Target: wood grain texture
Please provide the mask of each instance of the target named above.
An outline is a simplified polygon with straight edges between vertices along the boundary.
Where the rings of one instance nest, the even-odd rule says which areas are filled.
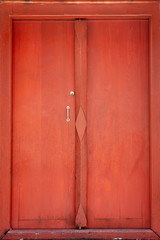
[[[151,96],[150,101],[151,107],[150,111],[151,125],[150,131],[151,147],[150,155],[151,177],[151,228],[155,231],[160,234],[160,190],[160,180],[159,176],[160,168],[159,160],[160,152],[159,144],[160,138],[160,127],[159,120],[160,110],[160,103],[159,99],[160,95],[160,86],[159,82],[160,70],[159,66],[160,52],[160,39],[159,20],[160,12],[159,1],[130,1],[109,2],[105,4],[100,4],[97,2],[96,4],[84,3],[78,5],[73,3],[65,4],[57,3],[49,1],[44,4],[36,2],[35,4],[28,3],[28,2],[17,4],[17,0],[8,4],[4,1],[0,3],[1,18],[0,21],[1,22],[0,33],[1,33],[0,44],[1,51],[0,64],[1,69],[0,74],[0,86],[2,90],[0,93],[1,113],[1,126],[0,124],[1,133],[0,138],[2,143],[0,144],[3,154],[0,159],[1,168],[0,169],[0,188],[1,192],[0,203],[0,223],[0,233],[2,233],[8,229],[9,225],[9,184],[10,164],[9,160],[10,144],[8,144],[9,129],[10,127],[9,111],[11,100],[11,96],[9,96],[10,88],[9,82],[10,65],[8,60],[9,58],[9,43],[8,38],[11,31],[9,29],[9,14],[14,18],[43,19],[55,19],[66,18],[70,19],[79,18],[94,18],[98,19],[103,18],[113,19],[130,18],[139,19],[150,18],[150,77],[151,81],[150,90]],[[56,233],[57,238],[62,238],[68,236],[68,238],[76,238],[81,234],[82,238],[96,237],[100,239],[110,237],[108,238],[117,237],[117,232],[121,231],[123,237],[129,239],[137,238],[138,239],[159,239],[151,230],[115,230],[94,231],[90,232],[89,230],[73,234],[72,230],[67,234],[62,231]],[[42,239],[43,237],[47,239],[52,238],[50,234],[51,230],[44,232],[38,231],[38,235],[35,231],[28,230],[26,231],[10,231],[6,237],[9,239],[12,238],[18,239],[22,236],[25,238],[38,238]]]
[[[150,228],[150,209],[149,184],[150,180],[149,167],[149,68],[149,61],[148,56],[149,52],[148,43],[148,20],[116,20],[98,21],[88,21],[88,83],[87,106],[87,131],[88,153],[88,228]]]
[[[160,6],[156,9],[156,13],[153,16],[151,21],[150,36],[150,41],[151,45],[150,50],[150,102],[150,118],[151,124],[150,133],[151,139],[150,145],[151,153],[150,151],[151,174],[151,228],[160,235],[160,160],[159,162],[160,156],[160,76],[160,43]]]
[[[74,29],[73,22],[69,21],[22,21],[18,20],[13,22],[13,143],[12,172],[12,228],[74,228],[75,174],[75,127],[74,112],[75,106],[74,99],[69,94],[70,90],[74,88]],[[70,105],[70,122],[66,122],[66,106]]]
[[[20,238],[27,239],[112,239],[116,238],[129,239],[159,239],[157,235],[151,230],[146,229],[132,229],[134,230],[128,229],[110,229],[106,230],[102,229],[98,229],[74,230],[68,229],[66,230],[17,230],[13,230],[9,231],[5,237],[2,239],[7,240],[19,240]]]
[[[10,228],[10,193],[11,189],[10,182],[11,178],[10,177],[11,166],[10,162],[11,152],[11,101],[11,81],[10,77],[11,73],[11,50],[10,46],[11,34],[9,14],[11,13],[11,6],[2,5],[4,6],[0,6],[0,236]]]
[[[87,90],[86,92],[87,80],[87,26],[86,21],[75,21],[75,75],[76,97],[76,127],[77,131],[76,140],[76,205],[76,209],[77,213],[76,218],[76,225],[81,228],[82,227],[86,227],[87,222],[86,215],[86,211],[87,189],[87,151],[86,120],[86,98]]]
[[[92,4],[90,3],[98,4],[102,3],[103,4],[112,4],[110,3],[114,4],[121,3],[121,4],[128,3],[128,0],[98,0],[99,1],[93,0],[77,0],[79,1],[73,0],[28,0],[27,3],[56,3],[60,3],[75,4],[76,3],[81,4],[88,3]],[[4,3],[14,2],[15,3],[26,3],[26,0],[0,0]],[[139,3],[149,3],[153,2],[155,3],[159,0],[134,0],[134,2]]]
[[[92,4],[88,3],[82,4],[71,4],[49,3],[44,4],[38,3],[34,4],[26,2],[24,3],[19,4],[13,3],[8,4],[8,5],[12,5],[13,10],[12,14],[21,16],[23,15],[37,17],[34,15],[45,15],[49,17],[57,17],[51,15],[60,15],[64,18],[69,17],[75,19],[76,18],[81,18],[87,16],[99,18],[102,17],[113,17],[113,18],[117,16],[121,17],[125,17],[130,16],[131,18],[135,16],[135,17],[140,18],[138,17],[151,16],[153,13],[156,16],[158,8],[159,8],[159,1],[153,1],[141,3],[134,1],[133,2],[127,1],[128,2],[124,3],[117,2],[113,4],[109,2],[108,4]],[[65,16],[64,14],[65,11]]]

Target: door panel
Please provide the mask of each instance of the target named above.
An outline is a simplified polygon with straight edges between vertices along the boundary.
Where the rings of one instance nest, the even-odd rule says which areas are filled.
[[[12,228],[74,228],[74,219],[75,171],[75,126],[74,119],[75,113],[74,98],[69,95],[70,90],[74,90],[74,27],[72,21],[43,21],[39,20],[33,21],[21,21],[17,20],[13,22],[13,134],[12,165]],[[66,106],[70,105],[70,122],[66,122]]]
[[[75,163],[84,168],[81,157],[83,150],[79,151],[80,157],[79,163],[77,163],[75,148],[75,98],[80,99],[80,95],[70,96],[69,92],[74,89],[75,65],[73,61],[82,55],[80,47],[74,50],[74,21],[46,20],[28,20],[22,21],[16,19],[13,23],[13,118],[12,159],[12,228],[75,228],[75,189],[79,189],[81,184],[82,195],[86,195],[81,176],[82,172],[76,176],[75,171]],[[148,20],[87,20],[88,38],[88,53],[87,112],[88,185],[87,200],[87,212],[88,228],[150,228],[149,169],[149,111],[148,24]],[[81,90],[81,95],[85,92],[82,74],[75,79],[79,79],[78,85]],[[70,122],[66,121],[66,105],[70,105]],[[86,65],[79,66],[83,72]],[[75,176],[78,178],[75,185]]]
[[[150,223],[149,186],[149,96],[148,63],[148,20],[114,20],[98,21],[94,20],[88,22],[88,78],[87,111],[88,173],[88,228],[150,228]]]

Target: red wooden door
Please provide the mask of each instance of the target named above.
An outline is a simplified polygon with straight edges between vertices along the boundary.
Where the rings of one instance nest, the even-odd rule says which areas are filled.
[[[13,136],[12,179],[12,228],[74,228],[74,210],[75,166],[75,149],[74,144],[75,134],[74,111],[75,107],[74,98],[69,95],[70,90],[74,90],[74,27],[72,21],[20,21],[16,20],[13,25]],[[70,122],[66,122],[66,106],[70,105]]]
[[[12,228],[75,228],[77,222],[80,227],[84,225],[88,228],[150,228],[149,172],[149,99],[148,58],[148,20],[82,20],[83,24],[75,25],[75,21],[27,20],[23,21],[15,20],[13,26],[13,118],[12,185]],[[70,106],[70,121],[66,122],[66,106]],[[75,96],[70,96],[70,91],[77,89]]]
[[[148,228],[150,225],[150,218],[149,214],[150,210],[149,201],[149,91],[148,68],[148,20],[108,20],[106,21],[92,21],[88,23],[88,96],[87,114],[88,156],[88,226],[91,228]]]

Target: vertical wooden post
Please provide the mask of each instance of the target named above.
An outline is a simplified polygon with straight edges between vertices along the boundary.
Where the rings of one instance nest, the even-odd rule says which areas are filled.
[[[87,187],[87,148],[86,125],[86,97],[87,75],[87,25],[86,21],[82,20],[76,20],[75,23],[75,76],[76,98],[76,128],[77,132],[76,137],[76,207],[77,211],[76,218],[76,224],[79,228],[86,227],[87,223],[86,214]]]
[[[4,236],[2,235],[10,229],[10,210],[11,176],[11,43],[12,39],[11,34],[11,21],[9,16],[12,12],[12,5],[4,4],[1,1],[0,12],[0,238]]]

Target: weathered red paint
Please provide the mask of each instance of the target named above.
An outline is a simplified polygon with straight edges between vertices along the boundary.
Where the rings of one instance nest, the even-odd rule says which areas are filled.
[[[6,240],[17,240],[21,238],[26,239],[112,239],[116,238],[129,239],[159,239],[159,238],[152,230],[132,229],[134,230],[128,229],[110,229],[106,230],[102,229],[94,230],[96,229],[89,229],[91,230],[85,229],[87,230],[37,230],[13,230],[9,231],[7,235],[3,238]]]
[[[88,71],[87,94],[87,131],[88,153],[88,228],[150,228],[150,222],[149,174],[149,73],[148,24],[148,20],[92,20],[88,22]]]
[[[12,228],[54,228],[75,228],[74,222],[75,168],[75,149],[74,145],[75,139],[75,115],[74,111],[75,107],[75,98],[69,95],[70,90],[74,89],[74,28],[73,21],[42,21],[15,20],[13,23],[13,118],[12,159]],[[70,105],[70,122],[66,122],[66,107]]]
[[[73,238],[93,238],[106,239],[120,237],[130,239],[157,239],[160,232],[160,203],[159,178],[160,166],[159,161],[160,151],[159,146],[160,126],[159,122],[160,96],[159,66],[160,52],[160,32],[159,27],[160,17],[158,1],[137,1],[131,2],[125,1],[119,2],[115,1],[96,3],[82,3],[78,5],[74,3],[53,3],[49,1],[45,4],[35,1],[31,3],[11,3],[0,3],[1,36],[0,40],[1,54],[0,63],[2,71],[0,72],[1,100],[1,166],[0,170],[2,178],[0,185],[1,190],[0,205],[1,234],[12,227],[17,228],[24,228],[28,226],[28,230],[10,230],[4,238],[8,239],[31,238],[48,239],[55,238],[60,239]],[[62,142],[70,151],[72,157],[68,156],[66,168],[61,164],[61,160],[57,163],[55,159],[60,156],[57,152],[51,164],[50,160],[55,153],[54,149],[59,135],[49,126],[57,123],[48,103],[59,102],[55,112],[60,114],[58,129],[63,126],[63,117],[67,117],[65,112],[61,115],[61,107],[66,104],[76,109],[76,114],[72,109],[71,114],[75,121],[70,123],[71,128],[68,133],[71,137],[71,145],[69,145],[70,137]],[[46,137],[43,154],[47,156],[43,172],[48,165],[48,175],[43,178],[39,171],[41,167],[40,158],[42,149],[38,143],[40,139],[40,127]],[[42,107],[40,96],[45,96],[46,100],[43,106],[48,111],[50,116],[46,125],[40,125],[39,118]],[[40,194],[32,212],[28,211],[30,203],[30,199],[25,190],[28,183],[32,186],[34,199]],[[56,61],[57,56],[66,57],[68,86],[67,94],[64,79],[57,77],[65,72],[62,61]],[[115,125],[105,125],[104,121],[108,113],[110,118],[106,120],[112,122],[112,114],[117,105],[121,106],[116,110]],[[18,223],[19,217],[27,216],[27,213],[39,221]],[[82,27],[75,27],[77,18],[82,18],[84,26],[87,31],[82,39]],[[107,158],[112,162],[107,180],[103,172],[107,169],[103,161]],[[39,69],[43,71],[49,89],[40,86],[37,79],[43,79]],[[51,191],[60,193],[55,201],[51,201],[51,207],[44,203],[52,198]],[[74,39],[77,29],[83,52],[80,59],[80,48],[75,46],[79,42]],[[124,133],[127,128],[133,137],[132,148]],[[57,29],[59,45],[53,44],[56,36],[52,33],[52,28]],[[27,159],[24,152],[30,153],[32,161],[36,163],[34,168],[29,160],[25,161],[21,159]],[[55,214],[65,215],[67,221],[61,224]],[[65,55],[59,46],[66,41],[70,43],[67,46]],[[24,83],[28,81],[31,99],[26,95]],[[49,181],[55,169],[54,164],[61,171],[55,171],[56,182]],[[75,230],[76,224],[80,227],[95,228],[106,228],[102,230],[95,229]],[[52,94],[59,85],[65,95]],[[60,196],[69,188],[71,194],[63,200]],[[13,57],[12,59],[11,36],[13,31],[13,41],[19,41],[19,45],[13,44]],[[50,221],[49,215],[55,218],[54,226],[61,230],[53,230],[53,225]],[[73,97],[69,96],[69,92],[73,87],[78,94]],[[103,104],[103,112],[99,106],[105,101],[110,103],[107,109]],[[66,176],[66,188],[61,188],[62,179]],[[53,87],[52,77],[55,73],[57,84]],[[69,199],[65,214],[63,211],[66,199]],[[84,76],[84,84],[80,84],[80,73]],[[109,88],[105,88],[105,78],[110,82]],[[62,33],[58,27],[58,23],[63,25],[63,39]],[[103,64],[104,60],[109,64],[108,72]],[[135,201],[126,194],[138,196]],[[21,184],[22,191],[18,198],[18,188]],[[113,63],[117,63],[118,69],[115,73]],[[113,193],[106,194],[109,185]],[[10,211],[11,189],[12,191],[12,207]],[[18,211],[18,200],[23,206]],[[141,157],[135,160],[141,148]],[[121,152],[117,141],[123,145]],[[29,230],[29,228],[43,228],[40,230]],[[32,116],[31,128],[27,127]],[[15,35],[14,32],[20,25],[21,27]],[[80,160],[77,165],[74,155]],[[9,216],[12,209],[12,224]],[[24,56],[28,63],[28,69],[25,64]],[[130,111],[123,116],[127,107]],[[15,144],[11,144],[11,134],[13,132],[12,139]],[[73,146],[76,142],[76,155]],[[73,228],[70,230],[62,230],[62,228]],[[115,217],[116,221],[110,218],[109,215]],[[50,44],[44,44],[43,38]],[[42,64],[45,58],[48,64]],[[88,162],[86,158],[86,149],[88,153]],[[70,75],[75,70],[75,77]],[[12,150],[12,169],[11,164],[11,148]],[[99,188],[104,184],[104,191]],[[59,140],[58,149],[62,146]],[[86,51],[88,51],[88,59],[86,59]],[[107,203],[110,208],[110,213],[108,212]],[[52,228],[52,230],[43,230],[45,228]],[[95,218],[102,219],[99,223]],[[104,141],[108,147],[103,147]],[[31,28],[26,27],[30,22]],[[26,39],[22,37],[26,32]],[[75,66],[74,63],[74,50],[75,52]],[[89,175],[86,180],[86,171]],[[56,56],[50,54],[54,51]],[[97,161],[99,155],[103,156]],[[38,210],[41,205],[42,212]],[[116,227],[120,229],[107,229]],[[29,53],[24,52],[29,48]],[[35,94],[34,87],[37,91],[37,95]],[[32,148],[35,143],[37,148]],[[27,39],[31,44],[27,45]],[[52,68],[52,60],[55,64]],[[116,98],[118,103],[114,105]],[[142,111],[138,111],[137,105]],[[78,179],[74,179],[75,173]],[[43,30],[42,24],[46,26]],[[64,140],[66,135],[64,129]],[[52,149],[52,138],[54,145]],[[39,170],[35,171],[37,165]],[[131,228],[142,228],[136,230]],[[125,141],[121,142],[124,136]],[[121,175],[120,182],[118,175]],[[54,66],[58,63],[58,68]],[[13,65],[13,75],[11,70]],[[120,54],[116,55],[117,50]],[[121,154],[122,158],[117,157]],[[76,132],[76,141],[74,137]]]
[[[75,94],[76,100],[76,133],[77,131],[76,138],[76,195],[76,219],[75,219],[77,227],[87,227],[87,215],[86,217],[87,211],[87,137],[86,133],[87,121],[86,117],[87,115],[87,96],[86,98],[87,92],[87,22],[83,20],[76,20],[75,23],[75,90],[76,96]]]

